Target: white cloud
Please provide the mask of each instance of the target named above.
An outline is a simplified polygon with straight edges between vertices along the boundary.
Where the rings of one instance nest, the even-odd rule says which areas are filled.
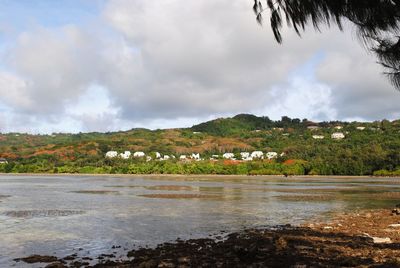
[[[18,35],[14,41],[7,40],[7,51],[0,54],[5,65],[0,75],[0,104],[5,105],[12,121],[7,120],[7,130],[45,131],[62,130],[86,131],[127,129],[138,126],[151,127],[164,127],[186,125],[212,117],[247,112],[254,112],[277,118],[283,115],[294,117],[305,117],[317,120],[355,118],[374,119],[384,117],[392,118],[399,115],[397,105],[400,95],[387,83],[373,57],[367,54],[352,36],[351,32],[342,33],[337,30],[323,30],[322,34],[310,30],[300,38],[290,29],[283,29],[284,43],[279,46],[275,41],[268,24],[264,28],[258,27],[248,2],[237,0],[201,1],[167,0],[163,1],[127,0],[109,0],[98,18],[87,24],[50,27],[35,26]],[[323,55],[322,60],[310,70],[303,64],[313,59],[317,53]],[[94,85],[102,90],[93,90]],[[315,72],[315,77],[307,77]]]
[[[91,36],[76,26],[71,25],[52,30],[41,28],[37,28],[29,32],[24,32],[19,35],[14,46],[9,53],[8,62],[13,69],[23,80],[27,88],[24,93],[24,97],[30,104],[22,107],[18,106],[18,110],[25,110],[30,113],[46,114],[53,113],[62,113],[65,104],[69,101],[73,101],[95,80],[98,75],[99,58],[96,44],[97,40],[93,40]]]
[[[269,113],[272,119],[279,119],[283,114],[292,118],[305,118],[313,120],[335,120],[337,115],[337,111],[332,105],[332,90],[326,85],[319,83],[314,80],[310,80],[299,77],[294,77],[287,83],[273,88],[269,93],[271,101],[269,105],[258,114],[264,114]]]
[[[16,107],[24,109],[31,106],[32,102],[26,97],[29,95],[28,86],[26,82],[20,78],[15,75],[8,72],[0,72],[0,103],[7,106],[12,107]]]

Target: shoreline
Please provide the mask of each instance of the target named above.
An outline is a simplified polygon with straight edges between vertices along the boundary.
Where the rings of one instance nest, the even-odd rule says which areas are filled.
[[[179,239],[173,242],[165,242],[153,248],[143,247],[129,251],[126,258],[118,258],[113,254],[103,254],[95,259],[75,254],[61,258],[35,255],[15,260],[30,263],[45,263],[46,268],[79,267],[115,267],[119,268],[136,267],[171,267],[284,267],[340,267],[347,266],[400,267],[400,215],[393,213],[387,209],[357,211],[350,213],[339,213],[327,221],[303,224],[298,226],[285,225],[268,228],[246,229],[226,235],[222,234],[211,238],[189,239],[184,241]]]
[[[400,176],[384,176],[362,175],[357,176],[353,175],[295,175],[291,176],[277,175],[238,175],[232,174],[228,175],[220,174],[125,174],[121,173],[115,174],[108,174],[100,173],[96,174],[90,173],[0,173],[0,176],[60,176],[60,177],[67,176],[77,176],[75,177],[84,176],[89,176],[96,177],[94,176],[115,177],[213,177],[224,178],[222,177],[231,178],[264,178],[262,177],[269,178],[296,179],[364,179],[368,178],[387,179],[400,179]]]

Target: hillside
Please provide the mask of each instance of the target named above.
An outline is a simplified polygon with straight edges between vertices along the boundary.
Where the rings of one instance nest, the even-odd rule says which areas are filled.
[[[245,114],[241,114],[230,118],[222,118],[199,124],[190,128],[157,130],[137,129],[126,131],[107,133],[81,133],[77,134],[55,133],[51,135],[32,135],[20,133],[10,133],[0,134],[0,158],[5,158],[8,163],[0,164],[0,172],[47,172],[128,173],[205,173],[228,174],[234,173],[247,174],[286,174],[290,163],[298,164],[288,174],[377,175],[396,175],[400,167],[400,121],[352,122],[313,122],[285,117],[275,122],[269,118]],[[120,153],[126,151],[142,151],[154,159],[148,163],[141,159],[106,159],[105,154],[109,151],[116,151]],[[276,152],[280,157],[243,163],[238,153],[251,151]],[[228,152],[234,154],[236,160],[230,162],[225,160],[210,161],[211,155],[221,155]],[[183,154],[188,155],[199,152],[203,161],[178,161],[179,156]],[[154,161],[155,152],[172,157],[169,161]],[[343,139],[332,139],[332,133],[342,133]],[[167,170],[164,165],[173,165]]]
[[[199,124],[192,127],[193,131],[203,132],[214,135],[221,136],[227,136],[237,134],[245,131],[264,130],[272,127],[277,125],[267,117],[258,117],[254,115],[246,114],[240,114],[230,118],[223,118],[217,119]]]

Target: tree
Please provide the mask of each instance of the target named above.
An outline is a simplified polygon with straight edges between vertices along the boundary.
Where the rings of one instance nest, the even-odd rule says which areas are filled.
[[[261,0],[254,0],[254,4],[253,9],[256,15],[257,21],[262,24],[264,11],[270,11],[270,22],[275,38],[279,44],[282,42],[281,30],[284,18],[289,27],[292,26],[298,35],[305,30],[306,25],[311,24],[315,29],[319,30],[322,24],[330,26],[335,23],[342,31],[343,21],[347,20],[355,25],[360,38],[367,47],[376,54],[378,61],[385,69],[385,73],[393,85],[400,91],[400,36],[399,31],[400,27],[400,0],[265,0],[268,7],[264,8]]]

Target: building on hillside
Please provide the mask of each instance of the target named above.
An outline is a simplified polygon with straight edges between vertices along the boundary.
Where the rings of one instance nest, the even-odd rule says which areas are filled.
[[[225,153],[221,156],[225,159],[234,159],[234,154],[232,153]]]
[[[155,152],[155,156],[157,160],[158,159],[161,158],[161,154],[159,152]]]
[[[253,158],[250,156],[246,156],[248,157],[242,157],[242,160],[245,161],[253,161]]]
[[[131,155],[131,152],[129,151],[124,151],[126,152],[122,153],[119,154],[120,158],[125,159],[129,159]]]
[[[359,126],[355,128],[358,130],[364,130],[366,128],[362,126]]]
[[[332,139],[341,140],[339,139],[344,139],[345,137],[345,135],[341,132],[336,132],[332,134],[331,137]]]
[[[192,153],[191,156],[192,159],[196,160],[200,160],[200,154],[199,153],[195,154],[197,153]]]
[[[164,155],[163,160],[169,160],[171,157],[168,155]]]
[[[179,158],[180,160],[184,160],[188,158],[187,157],[186,155],[180,155]]]
[[[251,153],[251,156],[253,159],[257,158],[259,159],[263,159],[264,157],[264,153],[261,151],[254,151]]]
[[[106,158],[114,158],[118,156],[118,152],[116,151],[108,151],[105,155]]]
[[[0,164],[6,164],[9,162],[4,158],[0,158]]]
[[[324,139],[324,136],[322,135],[313,135],[312,138],[315,139]]]
[[[335,126],[334,128],[339,130],[343,128],[342,126],[338,125],[339,126]]]
[[[240,154],[242,159],[244,160],[245,159],[249,158],[250,154],[249,152],[241,152]]]
[[[277,158],[278,154],[277,152],[268,152],[267,151],[266,156],[269,160],[276,158]]]
[[[140,151],[138,151],[134,153],[133,156],[134,157],[144,157],[145,155],[145,153]]]

